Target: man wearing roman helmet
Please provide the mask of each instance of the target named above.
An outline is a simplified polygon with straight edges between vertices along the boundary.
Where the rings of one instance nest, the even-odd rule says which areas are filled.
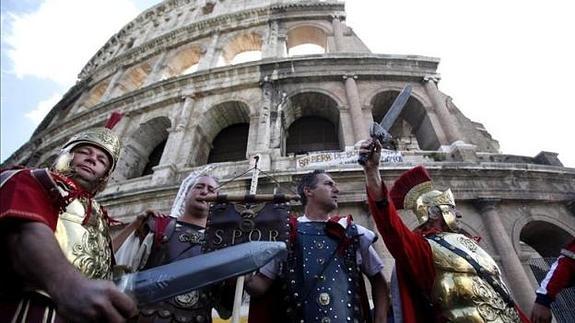
[[[123,322],[137,313],[136,305],[128,296],[119,291],[111,281],[114,260],[109,233],[110,219],[103,208],[94,200],[94,196],[103,189],[116,165],[120,150],[120,140],[110,129],[120,118],[116,114],[105,127],[90,129],[74,136],[62,147],[51,169],[30,169],[26,168],[5,170],[1,172],[0,217],[0,247],[4,260],[0,270],[0,322]]]
[[[389,191],[381,180],[379,169],[381,145],[376,141],[369,139],[361,143],[360,152],[370,156],[364,167],[367,189],[369,208],[379,231],[396,264],[397,285],[392,283],[392,293],[394,297],[394,314],[397,321],[408,323],[417,322],[529,322],[526,316],[519,310],[502,278],[501,272],[494,260],[477,242],[458,227],[457,217],[459,217],[451,190],[441,191],[434,188],[429,173],[422,165],[407,171],[399,177]],[[417,217],[420,225],[412,231],[401,220],[396,209],[410,209]]]

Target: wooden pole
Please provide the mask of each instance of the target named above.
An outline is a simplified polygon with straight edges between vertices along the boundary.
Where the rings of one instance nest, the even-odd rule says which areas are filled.
[[[243,292],[245,280],[244,276],[239,276],[237,280],[236,285],[231,323],[239,323],[240,321],[241,309],[241,305],[243,296]],[[258,163],[260,157],[257,154],[254,158],[254,165],[251,182],[250,191],[249,190],[250,195],[255,195],[257,190],[259,172]]]

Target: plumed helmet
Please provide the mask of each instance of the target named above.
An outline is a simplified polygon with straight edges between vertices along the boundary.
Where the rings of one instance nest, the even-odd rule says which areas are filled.
[[[103,127],[89,129],[73,136],[69,139],[67,143],[63,146],[62,150],[70,152],[77,146],[85,144],[88,144],[96,146],[104,150],[109,155],[111,164],[110,171],[113,171],[118,160],[120,152],[121,145],[119,137],[110,129]]]
[[[451,190],[442,191],[434,189],[432,183],[431,178],[427,170],[422,166],[418,166],[401,175],[395,183],[390,191],[390,197],[397,209],[409,209],[414,212],[420,224],[426,223],[429,219],[429,208],[436,205],[441,211],[443,217],[448,227],[454,230],[456,229],[456,218],[454,213],[448,209],[455,206],[455,201]]]
[[[110,158],[111,165],[108,171],[108,177],[115,168],[120,154],[121,144],[119,137],[111,130],[120,120],[123,115],[117,112],[113,112],[105,126],[86,130],[73,136],[63,145],[62,149],[57,158],[54,165],[54,169],[61,172],[67,172],[70,166],[70,162],[73,158],[71,153],[74,148],[80,145],[87,144],[93,145],[104,150]]]

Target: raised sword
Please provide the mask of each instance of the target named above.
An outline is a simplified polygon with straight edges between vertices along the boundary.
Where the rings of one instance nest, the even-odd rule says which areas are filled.
[[[382,144],[383,148],[390,148],[394,149],[392,142],[392,137],[389,132],[389,131],[400,115],[411,94],[412,89],[409,84],[404,86],[404,87],[400,93],[395,99],[390,108],[383,118],[380,123],[373,122],[370,127],[370,135],[372,138],[377,140]],[[360,154],[358,161],[358,164],[365,165],[376,145],[372,145],[370,154]]]

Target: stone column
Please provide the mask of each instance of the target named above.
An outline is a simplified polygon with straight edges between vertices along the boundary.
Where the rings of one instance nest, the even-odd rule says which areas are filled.
[[[112,96],[117,84],[124,73],[126,69],[122,67],[118,69],[118,70],[111,78],[111,79],[105,92],[102,96],[100,100],[102,102],[109,100]]]
[[[249,119],[249,126],[248,139],[247,150],[246,152],[248,156],[251,156],[257,154],[258,147],[257,146],[258,131],[259,123],[259,115],[255,114],[250,114]]]
[[[268,170],[272,165],[264,162],[269,160],[271,127],[271,115],[273,95],[274,87],[273,89],[273,84],[269,76],[265,76],[261,83],[262,97],[262,103],[259,114],[257,129],[256,149],[255,153],[260,154],[261,158],[258,167],[264,170]]]
[[[343,142],[344,147],[353,146],[356,142],[354,136],[353,131],[349,131],[348,129],[352,129],[352,125],[353,121],[348,109],[344,107],[337,107],[340,114],[340,123],[341,125],[338,130],[338,137],[341,143]]]
[[[279,33],[277,37],[276,49],[276,54],[275,54],[278,58],[287,56],[287,46],[286,42],[287,36],[285,33]]]
[[[345,45],[344,37],[343,34],[343,30],[345,27],[338,16],[334,16],[332,19],[332,25],[334,37],[335,50],[331,51],[334,52],[340,52],[344,51]]]
[[[152,84],[161,80],[163,67],[164,67],[165,59],[167,52],[162,52],[159,56],[154,64],[154,65],[144,84],[144,86],[146,86]]]
[[[506,280],[516,302],[525,313],[529,313],[535,298],[534,291],[529,279],[513,246],[513,244],[502,222],[500,215],[497,210],[498,199],[488,198],[481,198],[475,201],[475,205],[479,210],[489,233],[490,237],[499,256],[502,267]]]
[[[282,141],[284,130],[284,121],[283,110],[287,100],[287,93],[281,92],[279,101],[277,104],[274,102],[275,107],[272,111],[271,116],[271,124],[270,147],[272,149],[281,149],[282,145]]]
[[[269,27],[267,30],[267,41],[264,41],[262,45],[262,59],[273,57],[277,57],[277,52],[276,54],[277,49],[278,35],[279,26],[277,20],[274,20],[269,23]]]
[[[154,184],[164,184],[170,181],[177,172],[178,157],[180,154],[181,147],[188,146],[184,144],[186,131],[188,126],[191,112],[195,102],[195,98],[191,96],[184,97],[179,109],[176,109],[173,119],[174,121],[174,125],[168,129],[168,137],[159,165],[153,168],[154,169],[152,180]]]
[[[424,82],[426,91],[432,102],[434,109],[438,115],[440,123],[446,136],[447,144],[451,144],[455,141],[459,140],[463,140],[464,138],[458,127],[458,122],[456,118],[449,112],[447,107],[444,103],[442,99],[436,84],[439,80],[438,77],[430,76],[424,77]]]
[[[354,143],[369,137],[369,132],[365,123],[363,113],[361,107],[359,96],[358,88],[355,80],[358,76],[351,76],[345,75],[343,77],[345,81],[346,96],[347,98],[349,110],[351,117],[352,121],[352,125],[354,136]]]
[[[217,63],[217,55],[219,54],[219,50],[217,47],[219,40],[220,35],[218,31],[215,31],[212,36],[212,38],[204,56],[200,60],[198,66],[198,70],[203,70],[208,69],[214,67]]]

